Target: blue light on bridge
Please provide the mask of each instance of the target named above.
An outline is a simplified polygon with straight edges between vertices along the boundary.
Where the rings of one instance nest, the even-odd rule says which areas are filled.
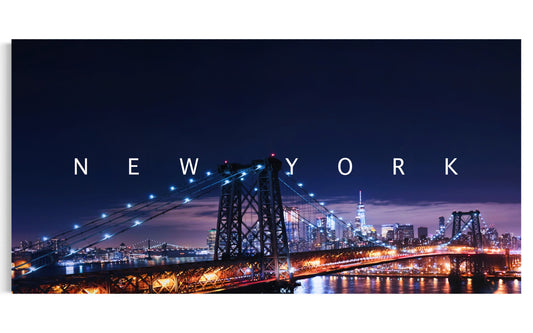
[[[149,197],[149,199],[154,199],[155,197],[155,195],[154,194],[150,194]]]
[[[174,186],[170,186],[169,190],[170,188],[170,191],[175,191],[176,189],[176,187]]]
[[[191,199],[187,197],[187,198],[184,199],[184,203],[187,203],[191,201]]]
[[[44,236],[42,238],[43,241],[47,241],[48,239],[48,237]]]
[[[258,164],[256,168],[258,169],[262,169],[264,167],[262,166],[264,165]]]
[[[326,204],[324,202],[320,202],[320,205],[323,206]]]
[[[127,208],[131,208],[132,206],[131,202],[130,204],[129,202],[126,206]]]
[[[209,171],[207,171],[206,174],[206,176],[210,176],[212,173]]]
[[[73,227],[74,229],[78,229],[79,227],[79,225],[75,224]]]
[[[224,181],[224,185],[226,185],[230,183],[231,182],[227,179]]]
[[[316,195],[314,193],[310,193],[309,195],[310,197],[314,197]]]
[[[303,183],[299,183],[297,184],[299,187],[303,187]]]
[[[257,193],[258,189],[257,186],[256,188],[255,186],[254,191],[256,191]]]
[[[245,180],[244,177],[241,177],[240,180],[243,181]]]
[[[111,238],[111,235],[107,234],[105,234],[103,239],[105,240]]]
[[[141,224],[142,224],[142,222],[138,220],[135,220],[133,226],[137,226]]]
[[[288,171],[285,173],[287,176],[291,176],[292,174]]]
[[[192,179],[191,177],[189,180],[189,183],[193,183],[194,181],[193,177]]]
[[[104,218],[108,217],[107,216],[107,214],[103,213],[102,213],[101,217]]]
[[[241,176],[243,177],[247,175],[247,173],[243,171]]]

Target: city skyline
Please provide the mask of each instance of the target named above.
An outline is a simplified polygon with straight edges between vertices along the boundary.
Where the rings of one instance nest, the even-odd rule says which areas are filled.
[[[413,205],[405,205],[384,201],[362,201],[365,206],[367,221],[366,225],[373,225],[379,234],[382,225],[398,223],[403,224],[412,224],[415,230],[419,227],[427,227],[430,235],[435,234],[438,228],[440,215],[447,220],[453,211],[463,211],[480,210],[488,225],[494,225],[500,233],[511,233],[517,236],[521,236],[520,213],[520,205],[516,204],[486,203],[478,203],[470,204],[439,202],[423,202]],[[194,200],[187,209],[183,209],[168,213],[136,230],[101,243],[101,247],[116,247],[124,241],[127,245],[149,238],[170,242],[186,247],[198,248],[205,247],[207,234],[210,229],[216,228],[216,222],[219,201],[219,197],[208,197]],[[327,206],[335,211],[336,215],[345,219],[347,223],[353,223],[356,215],[356,208],[359,202],[359,190],[352,200],[345,197],[341,197],[325,200]],[[36,241],[47,235],[42,235],[31,239],[14,239],[12,246],[16,247],[22,240]],[[187,221],[192,223],[183,224],[178,221]],[[438,214],[449,210],[448,214]],[[430,214],[434,218],[425,218]],[[514,221],[508,224],[503,221]],[[91,216],[84,219],[91,220]]]

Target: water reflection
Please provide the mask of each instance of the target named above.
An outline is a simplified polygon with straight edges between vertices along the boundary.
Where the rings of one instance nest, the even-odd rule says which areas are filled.
[[[126,262],[90,263],[80,264],[76,263],[68,263],[64,265],[58,265],[46,267],[41,270],[34,272],[32,276],[48,276],[67,275],[101,271],[106,270],[115,270],[120,269],[144,267],[175,264],[182,263],[212,260],[212,256],[197,256],[195,257],[172,257],[168,258],[164,257],[155,257],[152,259],[137,259]]]
[[[481,287],[475,285],[472,281],[467,279],[463,284],[456,289],[452,289],[447,278],[415,278],[393,277],[371,277],[333,276],[320,276],[298,281],[302,284],[295,289],[294,293],[299,294],[329,294],[336,293],[351,294],[364,293],[409,294],[418,293],[422,294],[431,293],[445,294],[454,293],[488,293],[511,294],[521,293],[521,281],[517,279],[509,280],[498,279],[492,284]]]

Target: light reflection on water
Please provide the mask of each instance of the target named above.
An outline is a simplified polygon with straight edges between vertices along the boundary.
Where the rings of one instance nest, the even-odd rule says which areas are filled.
[[[60,266],[60,265],[47,268],[41,273],[39,270],[39,275],[67,275],[101,271],[104,270],[113,270],[131,268],[145,267],[183,263],[212,260],[212,256],[197,256],[195,257],[172,257],[168,258],[160,257],[155,257],[152,259],[138,259],[127,262],[92,263],[80,264],[78,263],[70,265]],[[35,277],[37,274],[33,273]]]
[[[294,294],[348,294],[369,293],[414,294],[419,293],[424,294],[431,293],[436,294],[463,293],[491,293],[508,294],[521,292],[521,281],[517,279],[507,280],[499,279],[492,288],[486,288],[480,291],[475,290],[470,278],[458,289],[452,289],[447,278],[421,278],[381,277],[332,276],[318,276],[308,279],[300,280],[301,285],[294,290]]]

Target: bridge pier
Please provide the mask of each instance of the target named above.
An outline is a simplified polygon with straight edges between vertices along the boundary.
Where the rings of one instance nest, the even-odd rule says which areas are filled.
[[[490,290],[495,286],[495,282],[487,277],[487,274],[494,271],[495,266],[501,266],[502,263],[482,253],[477,254],[455,255],[450,255],[451,271],[448,277],[448,280],[452,289],[456,292],[461,292],[464,284],[467,279],[471,279],[472,289],[477,292],[485,290]]]

